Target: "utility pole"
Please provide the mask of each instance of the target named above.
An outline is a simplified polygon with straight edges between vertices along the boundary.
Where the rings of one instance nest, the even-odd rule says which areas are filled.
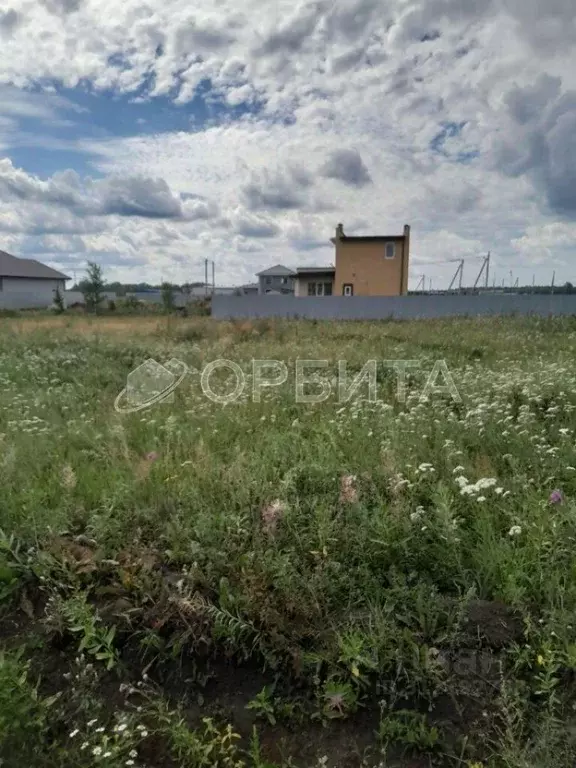
[[[420,279],[416,288],[416,292],[418,292],[421,286],[425,292],[425,275],[421,275]]]
[[[215,289],[215,263],[216,262],[212,261],[212,295],[214,295]]]
[[[205,262],[205,294],[207,297],[208,289],[208,260],[206,257]]]
[[[486,261],[486,278],[485,287],[488,288],[489,284],[490,263],[491,256],[491,252],[488,252],[488,253]]]
[[[553,273],[552,279],[551,290],[552,294],[554,293],[555,281],[555,270]]]

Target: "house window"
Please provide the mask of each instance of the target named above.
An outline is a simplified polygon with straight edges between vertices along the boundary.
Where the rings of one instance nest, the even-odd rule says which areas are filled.
[[[395,244],[394,242],[390,242],[386,244],[385,257],[387,259],[394,259],[395,257]]]
[[[308,282],[308,296],[332,296],[332,283],[322,283]]]
[[[282,285],[286,285],[288,281],[286,277],[283,277],[281,280]]]
[[[0,277],[0,291],[4,290],[3,289],[3,278]]]
[[[343,287],[343,296],[353,296],[353,285],[351,284],[344,284]]]
[[[266,283],[267,285],[271,285],[272,281],[272,278],[270,277],[266,277]]]

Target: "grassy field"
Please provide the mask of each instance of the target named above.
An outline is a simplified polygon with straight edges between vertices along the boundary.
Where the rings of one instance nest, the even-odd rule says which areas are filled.
[[[0,762],[3,766],[245,768],[340,766],[502,768],[572,768],[576,762],[576,323],[572,318],[455,320],[400,323],[214,322],[208,318],[40,317],[0,319]],[[130,372],[150,357],[162,363],[176,357],[197,371],[219,358],[237,363],[247,376],[241,397],[224,405],[204,395],[198,373],[189,375],[170,401],[133,413],[118,413],[113,405]],[[338,361],[345,361],[351,378],[369,361],[419,361],[407,372],[405,397],[398,397],[399,377],[390,364],[377,367],[377,401],[360,385],[348,400],[337,393]],[[296,402],[296,360],[328,360],[311,392],[331,384],[331,395],[319,403]],[[252,360],[283,360],[287,367],[287,381],[253,396]],[[437,361],[444,361],[459,395],[425,386]],[[222,396],[235,386],[225,371],[216,371],[209,383]]]

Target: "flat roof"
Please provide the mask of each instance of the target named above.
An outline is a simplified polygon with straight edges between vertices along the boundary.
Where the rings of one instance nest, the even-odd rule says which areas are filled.
[[[297,268],[297,275],[308,273],[335,273],[335,267],[331,266],[320,267],[316,267],[301,267]]]
[[[339,238],[340,242],[383,242],[397,240],[404,240],[406,235],[372,236],[349,236],[345,235]],[[332,243],[336,243],[336,238],[330,238]]]

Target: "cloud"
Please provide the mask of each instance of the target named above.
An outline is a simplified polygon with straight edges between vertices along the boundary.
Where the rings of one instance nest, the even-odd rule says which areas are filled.
[[[13,8],[6,11],[0,10],[0,36],[10,37],[22,20],[20,14]]]
[[[165,181],[161,179],[152,179],[142,176],[129,178],[113,177],[102,181],[92,182],[92,187],[96,189],[97,207],[103,215],[115,214],[121,216],[133,216],[149,218],[181,218],[183,214],[181,201],[173,194]]]
[[[233,216],[233,224],[236,232],[240,235],[249,238],[270,238],[276,236],[280,231],[278,225],[270,218],[244,213],[238,209]]]
[[[312,182],[310,176],[304,169],[292,167],[284,171],[269,171],[265,169],[259,173],[253,173],[250,181],[241,188],[241,197],[250,210],[274,209],[285,210],[297,209],[306,205],[306,191]]]
[[[302,47],[307,39],[313,34],[316,26],[320,22],[322,5],[318,3],[310,6],[305,5],[298,7],[291,17],[281,24],[275,24],[264,36],[263,42],[255,48],[255,55],[285,54],[297,53]]]
[[[350,186],[355,187],[362,187],[373,182],[372,181],[370,174],[357,150],[352,150],[343,149],[333,151],[321,170],[321,174],[329,178],[337,179]]]
[[[51,13],[60,14],[68,14],[73,13],[79,10],[84,0],[40,0]]]
[[[507,93],[504,100],[508,112],[509,124],[507,132],[494,141],[494,164],[503,172],[514,177],[527,175],[555,214],[576,219],[576,91],[562,92],[562,78],[542,75],[534,84],[523,88],[516,86]]]
[[[182,219],[184,214],[181,200],[170,189],[165,180],[138,175],[129,177],[111,176],[101,180],[82,179],[72,170],[56,173],[46,181],[42,180],[14,167],[9,159],[0,160],[0,200],[14,200],[67,208],[80,215],[84,214],[98,216],[115,215],[125,217],[136,217],[166,219]]]

